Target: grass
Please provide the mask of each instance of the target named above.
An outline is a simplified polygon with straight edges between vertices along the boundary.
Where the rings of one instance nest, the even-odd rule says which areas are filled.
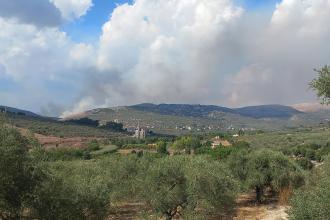
[[[309,144],[318,144],[323,145],[330,141],[330,128],[311,128],[309,129],[291,129],[275,132],[267,132],[262,134],[246,135],[238,138],[239,140],[248,142],[252,147],[257,148],[281,148],[292,147],[300,145]]]
[[[117,146],[113,145],[106,145],[108,146],[104,146],[99,150],[91,152],[91,155],[96,155],[94,156],[102,155],[115,152],[118,148]]]
[[[55,119],[45,118],[31,117],[15,115],[8,115],[8,119],[9,123],[17,127],[22,128],[28,129],[34,133],[36,133],[48,136],[65,137],[85,137],[108,138],[112,138],[117,137],[126,136],[126,134],[118,132],[114,132],[106,129],[96,128],[95,127],[83,126],[65,122],[54,120]]]

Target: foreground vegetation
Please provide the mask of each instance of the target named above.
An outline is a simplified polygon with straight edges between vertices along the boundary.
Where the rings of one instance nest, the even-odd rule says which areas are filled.
[[[245,143],[236,143],[230,152],[223,147],[212,150],[197,137],[191,138],[179,138],[172,144],[178,153],[174,156],[169,156],[167,150],[170,142],[166,141],[157,142],[158,153],[152,153],[133,154],[126,156],[115,154],[97,155],[92,159],[84,156],[70,157],[64,158],[57,155],[68,155],[69,153],[60,149],[48,151],[36,146],[36,142],[23,137],[15,130],[3,125],[0,130],[0,157],[1,161],[0,196],[0,211],[2,219],[28,218],[41,219],[104,219],[116,210],[118,204],[129,201],[136,201],[144,204],[144,217],[155,216],[171,219],[179,216],[185,219],[205,219],[213,217],[220,218],[233,215],[235,206],[235,199],[242,193],[254,191],[256,203],[263,203],[265,193],[272,193],[276,198],[283,189],[298,189],[292,200],[294,207],[291,212],[294,219],[302,219],[296,213],[301,209],[308,210],[303,202],[314,195],[312,177],[308,177],[305,185],[306,173],[293,157],[285,156],[282,152],[259,148],[254,149]],[[324,180],[317,184],[320,190],[327,185],[328,177],[321,171],[311,175],[320,175]],[[90,148],[99,151],[92,142]],[[306,191],[300,190],[300,187],[311,189]],[[324,202],[320,196],[320,201],[313,202]],[[322,190],[315,193],[323,193]]]

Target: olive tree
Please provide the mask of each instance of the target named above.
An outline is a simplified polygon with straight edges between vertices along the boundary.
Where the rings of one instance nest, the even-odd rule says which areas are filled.
[[[33,206],[34,216],[39,219],[57,219],[61,220],[70,219],[105,219],[108,213],[110,204],[111,182],[108,177],[107,172],[99,163],[90,163],[83,161],[64,162],[60,161],[48,166],[47,180],[46,178],[35,192],[34,197]]]
[[[315,173],[313,173],[308,180],[306,185],[300,189],[296,191],[291,201],[290,219],[295,220],[318,220],[329,219],[330,213],[330,157],[328,157],[322,166],[316,169]]]
[[[24,207],[29,201],[35,188],[40,184],[43,175],[38,168],[29,157],[27,144],[29,142],[14,129],[6,127],[5,125],[0,125],[0,219],[8,219],[19,218]]]
[[[166,219],[172,219],[178,215],[183,215],[209,213],[221,213],[226,209],[231,207],[234,202],[236,185],[230,176],[222,167],[218,162],[199,157],[194,158],[178,156],[168,157],[155,160],[144,174],[145,178],[142,183],[146,186],[142,194],[144,200],[158,213],[164,215]]]
[[[229,168],[237,179],[242,182],[243,189],[254,189],[256,196],[256,202],[261,203],[266,189],[270,189],[275,194],[284,188],[296,187],[303,184],[304,179],[301,168],[287,157],[281,153],[268,150],[260,150],[256,151],[251,151],[248,155],[246,151],[239,152],[228,160]]]
[[[282,189],[286,187],[295,187],[303,184],[303,177],[301,169],[293,162],[288,158],[281,153],[268,150],[263,150],[261,151],[254,152],[249,155],[249,160],[247,164],[248,167],[247,182],[250,187],[255,189],[256,197],[257,202],[261,203],[264,191],[268,186],[273,192],[278,193]]]
[[[327,66],[327,65],[319,69],[315,69],[318,75],[310,84],[310,87],[314,90],[316,91],[317,95],[321,100],[321,103],[324,104],[330,104],[330,66]]]
[[[173,148],[177,150],[184,150],[185,152],[189,154],[193,152],[197,149],[201,147],[200,139],[197,137],[185,136],[187,137],[181,137],[176,140],[173,144]]]

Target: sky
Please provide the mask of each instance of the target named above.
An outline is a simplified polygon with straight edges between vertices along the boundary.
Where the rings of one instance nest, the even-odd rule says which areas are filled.
[[[130,0],[31,0],[27,1],[15,0],[0,0],[0,104],[29,110],[48,116],[65,116],[95,108],[137,104],[138,103],[172,103],[209,104],[233,107],[266,104],[281,104],[288,105],[309,102],[317,102],[315,95],[308,87],[308,83],[316,76],[314,69],[330,63],[329,37],[330,33],[330,0]]]

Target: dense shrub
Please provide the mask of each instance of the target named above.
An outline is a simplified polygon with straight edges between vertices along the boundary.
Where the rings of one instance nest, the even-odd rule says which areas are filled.
[[[59,148],[54,148],[46,150],[42,148],[34,148],[31,152],[31,153],[35,158],[39,158],[39,160],[46,161],[56,161],[60,160],[63,161],[80,159],[84,159],[89,152],[81,149],[77,149],[68,147],[63,147]]]
[[[159,141],[157,144],[157,151],[159,154],[166,155],[168,154],[167,147],[167,143],[164,141]]]
[[[330,213],[330,158],[327,158],[326,162],[317,170],[310,177],[308,182],[305,186],[300,189],[296,191],[291,201],[292,207],[290,211],[290,219],[297,220],[320,220],[329,219]]]
[[[199,138],[194,136],[183,136],[185,137],[180,137],[174,142],[172,147],[176,150],[180,151],[183,150],[187,153],[189,154],[194,151],[201,147],[201,143]]]
[[[230,155],[233,153],[238,151],[239,150],[238,148],[230,147],[219,146],[213,149],[212,147],[206,147],[200,148],[197,152],[197,153],[202,154],[206,154],[210,156],[214,159],[219,159],[217,160],[225,159]]]
[[[268,150],[260,150],[256,151],[253,151],[249,154],[243,154],[246,152],[242,152],[239,157],[233,157],[230,159],[235,161],[229,161],[229,166],[235,176],[250,189],[254,189],[256,194],[256,201],[260,203],[264,194],[264,192],[267,188],[271,189],[273,193],[278,193],[281,189],[286,188],[294,188],[299,186],[303,184],[304,179],[303,174],[300,168],[293,162],[289,158],[285,156],[281,153]]]
[[[40,183],[43,177],[42,173],[29,157],[27,145],[28,141],[19,134],[16,130],[0,125],[0,219],[17,219],[23,211],[24,205],[28,204],[35,189]]]
[[[100,126],[100,128],[112,130],[114,131],[121,132],[125,131],[123,127],[123,124],[121,123],[112,122],[108,122],[105,124]]]
[[[74,162],[57,162],[48,167],[49,171],[48,177],[42,184],[35,193],[33,206],[34,216],[40,219],[58,219],[62,220],[69,219],[103,219],[107,216],[110,204],[111,180],[107,178],[107,171],[102,168],[98,164],[76,161]]]
[[[146,187],[142,187],[142,198],[152,207],[154,211],[163,214],[167,219],[171,219],[177,215],[188,215],[193,213],[198,214],[223,213],[225,209],[230,209],[234,203],[236,184],[219,162],[213,161],[209,161],[201,157],[197,157],[193,158],[189,157],[176,156],[174,157],[167,157],[155,160],[149,168],[143,172],[144,179],[141,183]]]
[[[82,118],[78,119],[74,119],[68,120],[65,122],[79,125],[81,125],[94,127],[98,127],[99,125],[99,121],[90,119],[88,118]]]
[[[313,163],[309,160],[305,158],[298,158],[297,157],[296,162],[302,169],[307,170],[311,170],[313,167]]]
[[[90,151],[96,151],[100,149],[100,145],[98,141],[97,140],[93,140],[89,142],[87,146],[87,150]]]

